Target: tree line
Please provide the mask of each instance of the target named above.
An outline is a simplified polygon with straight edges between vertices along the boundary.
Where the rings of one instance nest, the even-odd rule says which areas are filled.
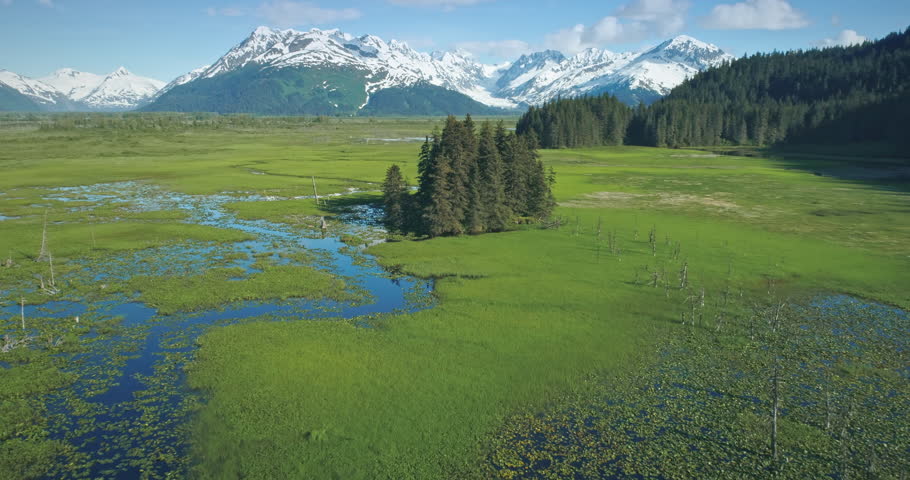
[[[503,231],[518,219],[538,219],[547,217],[556,204],[550,188],[555,182],[555,172],[546,170],[536,151],[537,145],[533,139],[506,131],[502,123],[482,122],[479,130],[469,114],[461,122],[452,115],[447,118],[442,131],[434,130],[421,147],[419,158],[417,191],[412,194],[399,166],[394,164],[388,168],[383,186],[385,209],[385,225],[389,231],[431,236],[453,235]]]
[[[756,54],[701,72],[677,87],[667,96],[650,106],[629,107],[609,96],[554,101],[528,110],[518,122],[517,133],[538,138],[542,147],[553,148],[626,144],[663,147],[796,144],[837,144],[879,142],[901,147],[910,145],[904,132],[910,113],[910,28],[902,33],[894,33],[880,40],[855,46]]]

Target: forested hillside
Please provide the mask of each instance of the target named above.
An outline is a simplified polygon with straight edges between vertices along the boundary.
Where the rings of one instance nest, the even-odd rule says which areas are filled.
[[[910,33],[909,29],[874,42],[854,46],[782,53],[756,54],[700,73],[673,90],[668,96],[650,106],[624,110],[620,102],[607,98],[590,98],[578,100],[560,100],[528,111],[517,124],[519,134],[534,133],[546,148],[617,144],[618,129],[624,128],[624,143],[653,146],[692,146],[806,144],[814,143],[837,144],[877,142],[899,147],[907,145],[905,132],[910,113]]]

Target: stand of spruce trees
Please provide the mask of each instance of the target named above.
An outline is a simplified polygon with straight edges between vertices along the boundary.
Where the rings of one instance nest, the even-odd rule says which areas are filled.
[[[669,95],[649,106],[628,107],[610,96],[557,100],[540,107],[533,107],[518,121],[517,132],[521,135],[536,137],[543,148],[554,148],[626,144],[662,147],[741,145],[878,143],[890,146],[893,152],[905,155],[910,143],[906,130],[910,117],[910,33],[909,29],[901,33],[894,33],[880,40],[853,46],[753,55],[701,72],[672,90]]]
[[[505,130],[501,121],[494,127],[488,120],[482,123],[478,132],[469,114],[462,122],[449,115],[442,131],[435,130],[421,147],[418,168],[419,181],[417,192],[412,195],[397,164],[388,169],[384,183],[385,223],[388,231],[409,232],[432,237],[468,233],[496,232],[504,230],[518,218],[545,219],[556,205],[551,190],[556,174],[546,171],[536,152],[536,141],[530,136],[519,136]]]

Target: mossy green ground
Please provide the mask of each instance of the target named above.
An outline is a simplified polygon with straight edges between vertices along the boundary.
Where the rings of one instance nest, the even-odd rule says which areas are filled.
[[[461,478],[479,475],[490,437],[515,411],[540,409],[569,390],[586,388],[581,380],[591,372],[624,368],[645,352],[655,352],[658,335],[678,327],[679,299],[660,288],[641,288],[649,270],[673,276],[688,261],[691,281],[716,294],[729,277],[747,297],[765,289],[765,278],[776,278],[783,290],[845,292],[906,307],[910,305],[906,288],[910,258],[910,200],[906,184],[845,174],[836,161],[705,156],[705,152],[640,148],[542,151],[543,160],[558,171],[556,193],[564,223],[559,230],[526,229],[502,234],[382,244],[370,250],[386,264],[417,275],[437,277],[438,306],[428,311],[386,318],[369,330],[343,322],[258,323],[213,329],[202,338],[198,357],[189,374],[189,383],[207,394],[208,402],[198,415],[194,436],[195,474],[204,478]],[[362,139],[424,136],[438,120],[332,122],[294,130],[192,131],[182,134],[103,132],[19,132],[3,136],[2,166],[0,214],[6,214],[5,198],[33,198],[42,187],[140,179],[187,193],[243,191],[292,197],[312,194],[311,176],[317,176],[320,193],[375,189],[389,163],[396,162],[414,180],[418,144],[390,142],[369,145]],[[323,214],[303,201],[244,203],[240,215],[294,223],[295,215]],[[42,208],[31,207],[20,221],[31,229],[16,241],[6,241],[11,224],[1,222],[3,248],[37,251]],[[154,234],[129,239],[130,223],[108,223],[124,246],[138,246]],[[604,239],[615,231],[619,253],[611,254]],[[652,226],[657,232],[657,255],[653,255],[647,238]],[[161,228],[169,222],[148,219],[143,228]],[[171,232],[169,239],[194,238],[188,233]],[[90,231],[79,230],[82,244]],[[677,241],[681,254],[671,254]]]
[[[260,299],[315,298],[328,298],[339,301],[359,299],[357,295],[348,291],[344,281],[318,269],[256,263],[254,267],[262,271],[246,276],[243,268],[218,268],[209,270],[199,275],[162,278],[155,276],[138,275],[133,277],[120,288],[127,292],[139,292],[138,300],[157,309],[160,314],[171,314],[175,312],[217,308],[237,302]]]

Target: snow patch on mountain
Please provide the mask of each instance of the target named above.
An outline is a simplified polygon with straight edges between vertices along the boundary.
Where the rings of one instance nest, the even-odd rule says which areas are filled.
[[[387,42],[373,35],[353,36],[336,29],[328,30],[312,29],[308,31],[280,30],[260,26],[246,39],[210,66],[197,69],[171,82],[161,92],[200,78],[209,78],[246,67],[269,68],[344,67],[364,72],[367,96],[384,89],[427,83],[459,92],[486,105],[508,108],[539,104],[561,97],[571,97],[592,93],[633,90],[646,92],[649,98],[665,95],[671,89],[699,71],[732,59],[717,47],[684,35],[673,38],[653,48],[637,52],[618,53],[592,48],[568,58],[558,51],[549,50],[522,56],[516,61],[501,65],[486,65],[475,61],[471,54],[461,51],[424,53],[413,50],[406,43],[394,40]]]
[[[0,69],[0,83],[12,88],[42,105],[54,105],[60,101],[64,95],[52,86],[41,81],[22,76],[10,71]]]
[[[146,102],[155,96],[158,91],[165,86],[165,82],[136,75],[121,67],[107,76],[93,89],[86,95],[78,100],[88,105],[101,109],[126,109],[133,108]]]
[[[121,67],[108,75],[98,75],[79,71],[69,68],[60,69],[45,77],[33,79],[0,69],[0,82],[13,88],[51,110],[124,110],[134,108],[149,101],[166,84],[161,81],[136,75]]]

